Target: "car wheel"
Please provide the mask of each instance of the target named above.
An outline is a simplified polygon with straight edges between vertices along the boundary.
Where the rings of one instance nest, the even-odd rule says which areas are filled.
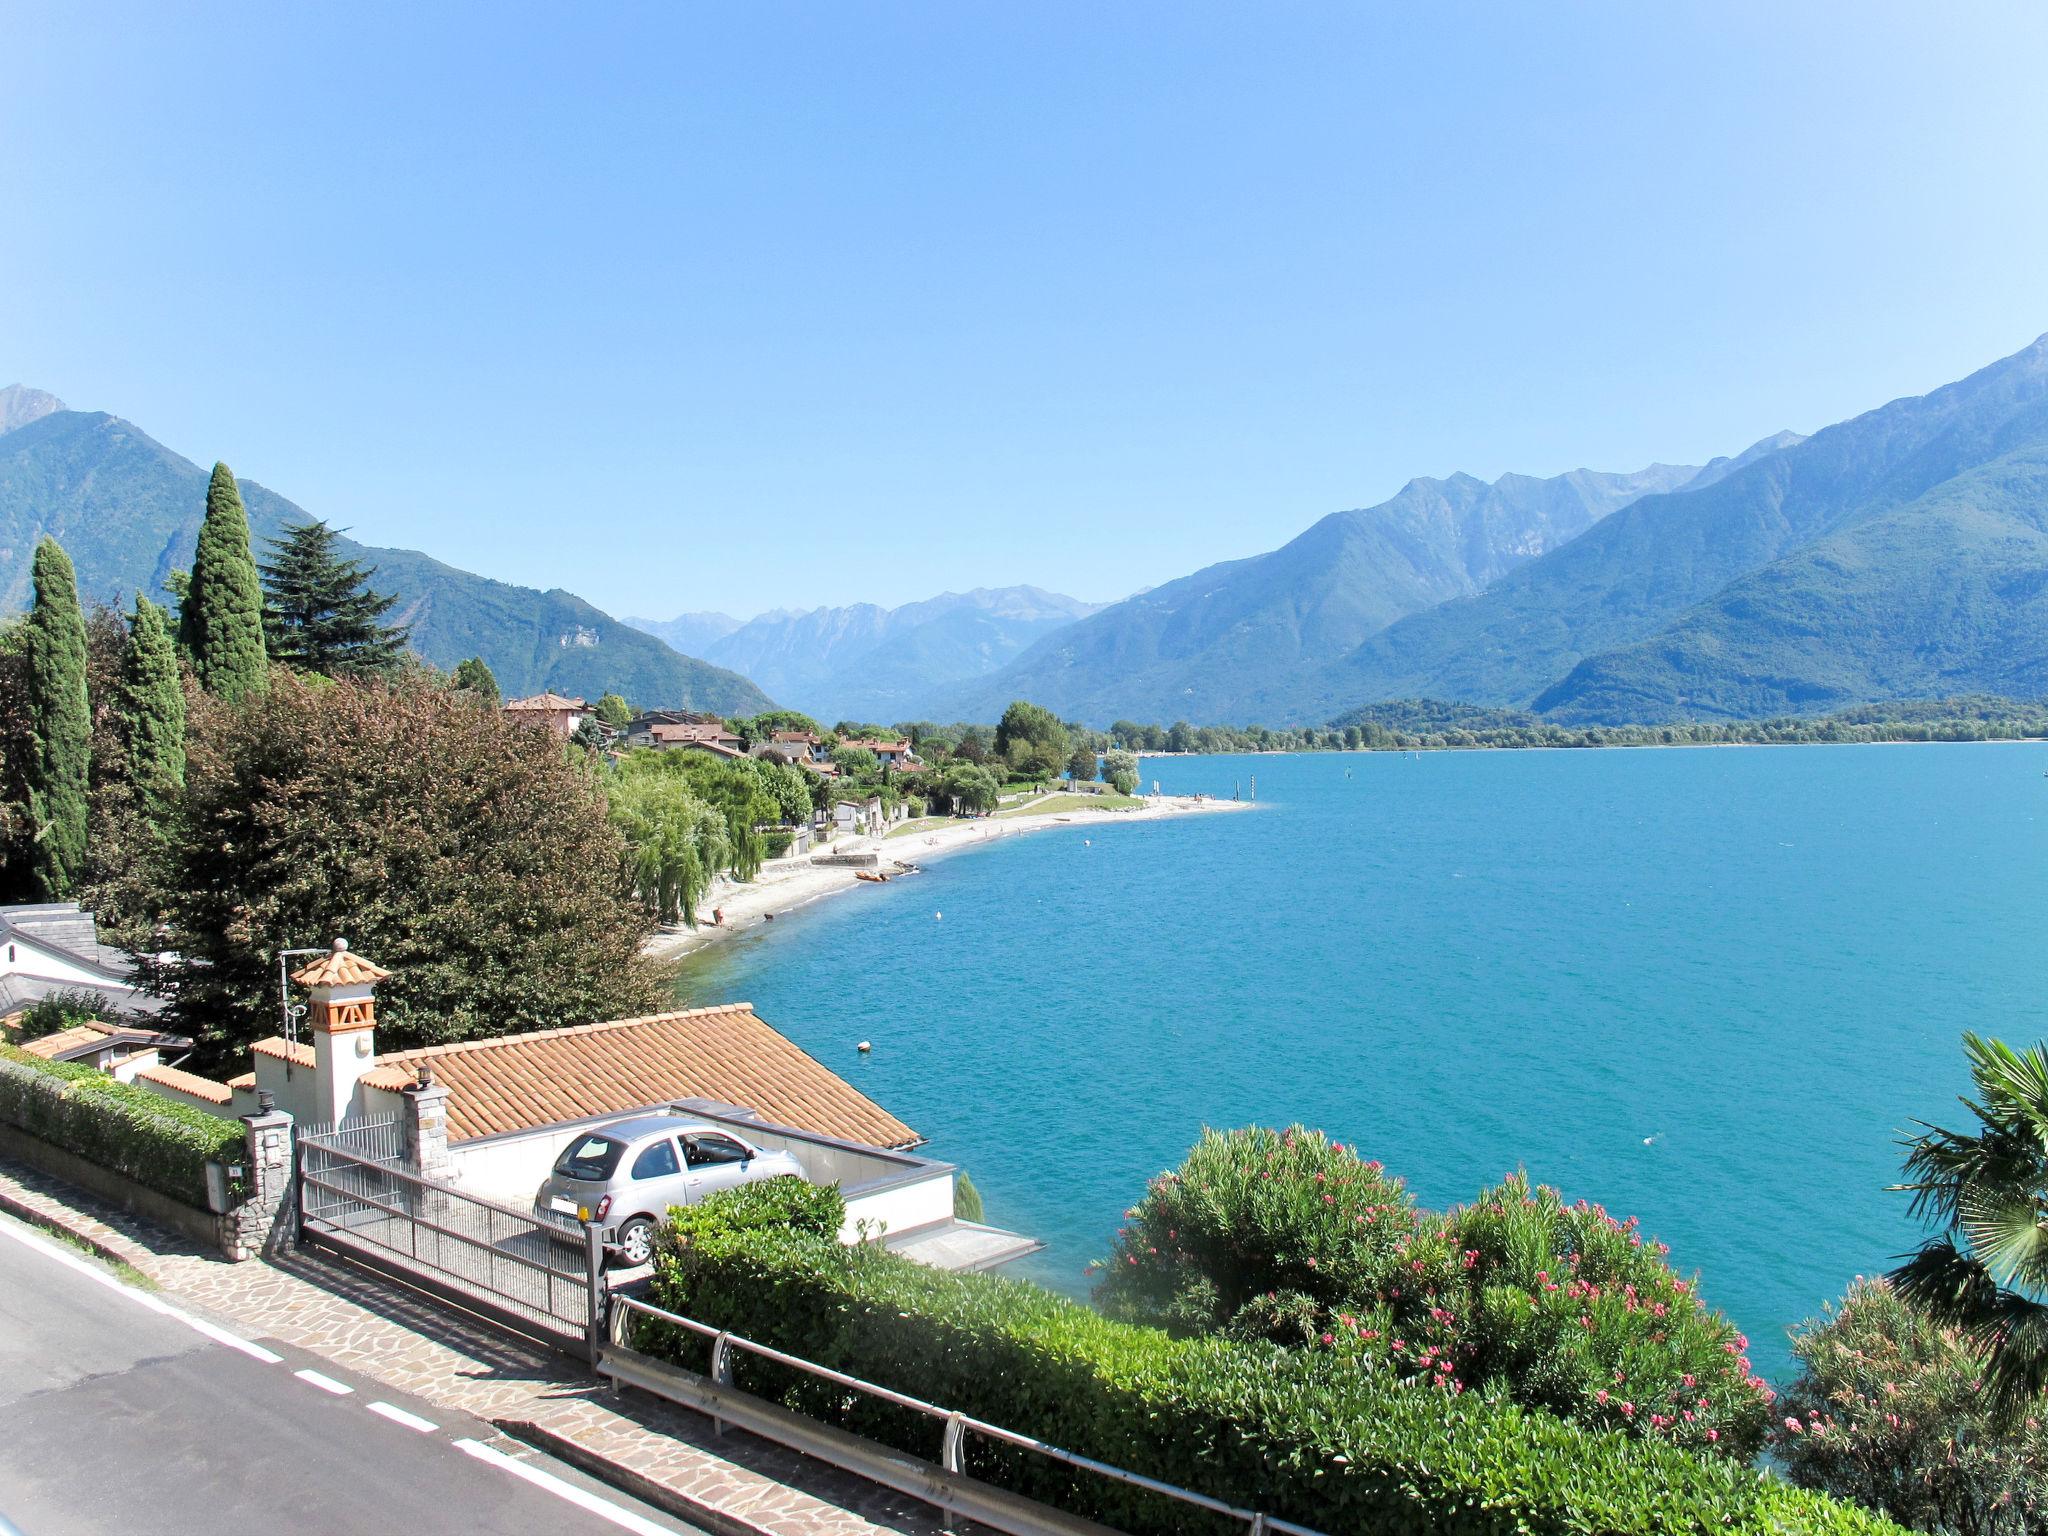
[[[639,1267],[651,1262],[654,1243],[654,1222],[645,1216],[632,1219],[619,1230],[618,1250],[621,1261],[625,1267]]]

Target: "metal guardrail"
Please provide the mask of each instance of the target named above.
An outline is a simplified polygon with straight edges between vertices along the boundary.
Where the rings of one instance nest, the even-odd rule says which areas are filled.
[[[612,1295],[605,1347],[598,1352],[597,1371],[613,1380],[713,1414],[722,1423],[727,1418],[801,1452],[939,1504],[945,1511],[1017,1536],[1038,1536],[1077,1529],[1073,1518],[989,1484],[976,1484],[966,1474],[967,1438],[972,1434],[1191,1506],[1245,1526],[1252,1536],[1324,1536],[1313,1529],[1084,1456],[1040,1439],[891,1389],[624,1295]],[[896,1465],[898,1453],[750,1396],[733,1386],[732,1354],[737,1350],[933,1419],[943,1425],[938,1466],[946,1480],[921,1479],[907,1486]],[[632,1349],[625,1341],[629,1319],[638,1314],[711,1341],[710,1376],[705,1391],[681,1393],[677,1369]],[[742,1421],[743,1403],[760,1406]]]

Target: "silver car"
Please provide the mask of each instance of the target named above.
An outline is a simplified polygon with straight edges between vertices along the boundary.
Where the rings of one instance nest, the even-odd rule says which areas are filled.
[[[730,1131],[676,1115],[650,1114],[598,1127],[579,1134],[563,1151],[533,1202],[536,1217],[569,1235],[580,1235],[580,1223],[590,1220],[617,1230],[613,1251],[630,1267],[650,1262],[655,1229],[669,1207],[697,1203],[726,1188],[785,1175],[804,1177],[802,1168],[789,1152],[759,1149]]]

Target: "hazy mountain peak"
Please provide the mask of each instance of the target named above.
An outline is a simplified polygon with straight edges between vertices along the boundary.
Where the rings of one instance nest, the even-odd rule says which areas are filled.
[[[0,434],[4,434],[49,415],[69,410],[64,402],[48,392],[17,383],[0,389]]]

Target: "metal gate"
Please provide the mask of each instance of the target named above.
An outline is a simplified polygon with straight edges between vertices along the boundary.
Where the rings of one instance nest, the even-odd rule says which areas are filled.
[[[593,1346],[605,1310],[602,1264],[590,1235],[551,1226],[526,1213],[467,1194],[443,1181],[425,1178],[407,1164],[397,1121],[379,1121],[338,1129],[302,1128],[297,1135],[297,1202],[299,1237],[385,1271],[456,1304],[588,1352]]]

